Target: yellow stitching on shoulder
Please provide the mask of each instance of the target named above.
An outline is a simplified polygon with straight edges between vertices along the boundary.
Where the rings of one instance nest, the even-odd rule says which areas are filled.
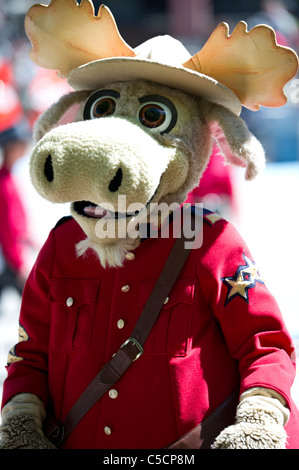
[[[219,214],[215,213],[211,213],[209,214],[205,214],[204,216],[212,225],[222,220],[223,221],[225,221]]]

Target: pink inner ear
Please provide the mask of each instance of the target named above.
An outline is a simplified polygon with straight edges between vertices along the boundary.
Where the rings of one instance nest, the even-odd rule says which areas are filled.
[[[73,122],[76,117],[79,110],[81,106],[81,103],[75,103],[69,107],[59,120],[57,124],[57,127],[61,125],[64,125]]]
[[[215,138],[220,149],[225,158],[228,163],[233,165],[236,166],[246,167],[246,163],[239,158],[235,155],[232,152],[221,128],[218,123],[215,122],[210,125],[210,129]]]

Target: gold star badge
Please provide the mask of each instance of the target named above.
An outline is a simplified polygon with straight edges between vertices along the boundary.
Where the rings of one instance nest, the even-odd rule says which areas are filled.
[[[222,280],[228,288],[227,296],[225,302],[225,307],[234,297],[239,296],[245,300],[248,304],[248,289],[255,287],[257,281],[258,283],[265,284],[259,273],[258,266],[257,268],[256,264],[243,254],[246,265],[239,266],[234,276],[230,277],[222,278]]]

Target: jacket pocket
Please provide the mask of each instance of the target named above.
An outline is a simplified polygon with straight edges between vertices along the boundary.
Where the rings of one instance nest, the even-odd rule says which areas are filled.
[[[177,280],[168,297],[166,299],[163,307],[148,337],[144,346],[144,353],[153,353],[168,354],[178,356],[183,356],[187,354],[189,333],[189,328],[194,292],[195,284],[195,280],[191,279]],[[140,289],[139,312],[141,312],[156,282],[151,280],[143,282]]]
[[[51,303],[51,318],[50,341],[50,348],[53,353],[69,352],[86,348],[89,346],[90,339],[93,325],[96,306],[96,300],[100,282],[97,280],[92,280],[88,279],[84,280],[56,279],[51,279],[50,284],[49,299]]]

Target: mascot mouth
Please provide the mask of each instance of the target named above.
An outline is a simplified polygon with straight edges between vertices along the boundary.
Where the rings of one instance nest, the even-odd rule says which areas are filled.
[[[107,219],[120,219],[136,217],[136,216],[147,208],[153,200],[157,193],[159,186],[159,184],[154,193],[150,198],[146,204],[141,203],[131,204],[134,206],[135,204],[135,210],[128,212],[113,211],[93,202],[84,200],[80,201],[76,201],[71,204],[75,212],[82,216],[93,219],[101,219],[105,217]]]
[[[128,218],[133,217],[137,215],[148,205],[150,201],[145,205],[141,207],[141,209],[131,212],[115,212],[107,209],[90,201],[77,201],[73,203],[74,210],[80,215],[89,218],[101,219],[105,217],[107,219],[115,219]]]

